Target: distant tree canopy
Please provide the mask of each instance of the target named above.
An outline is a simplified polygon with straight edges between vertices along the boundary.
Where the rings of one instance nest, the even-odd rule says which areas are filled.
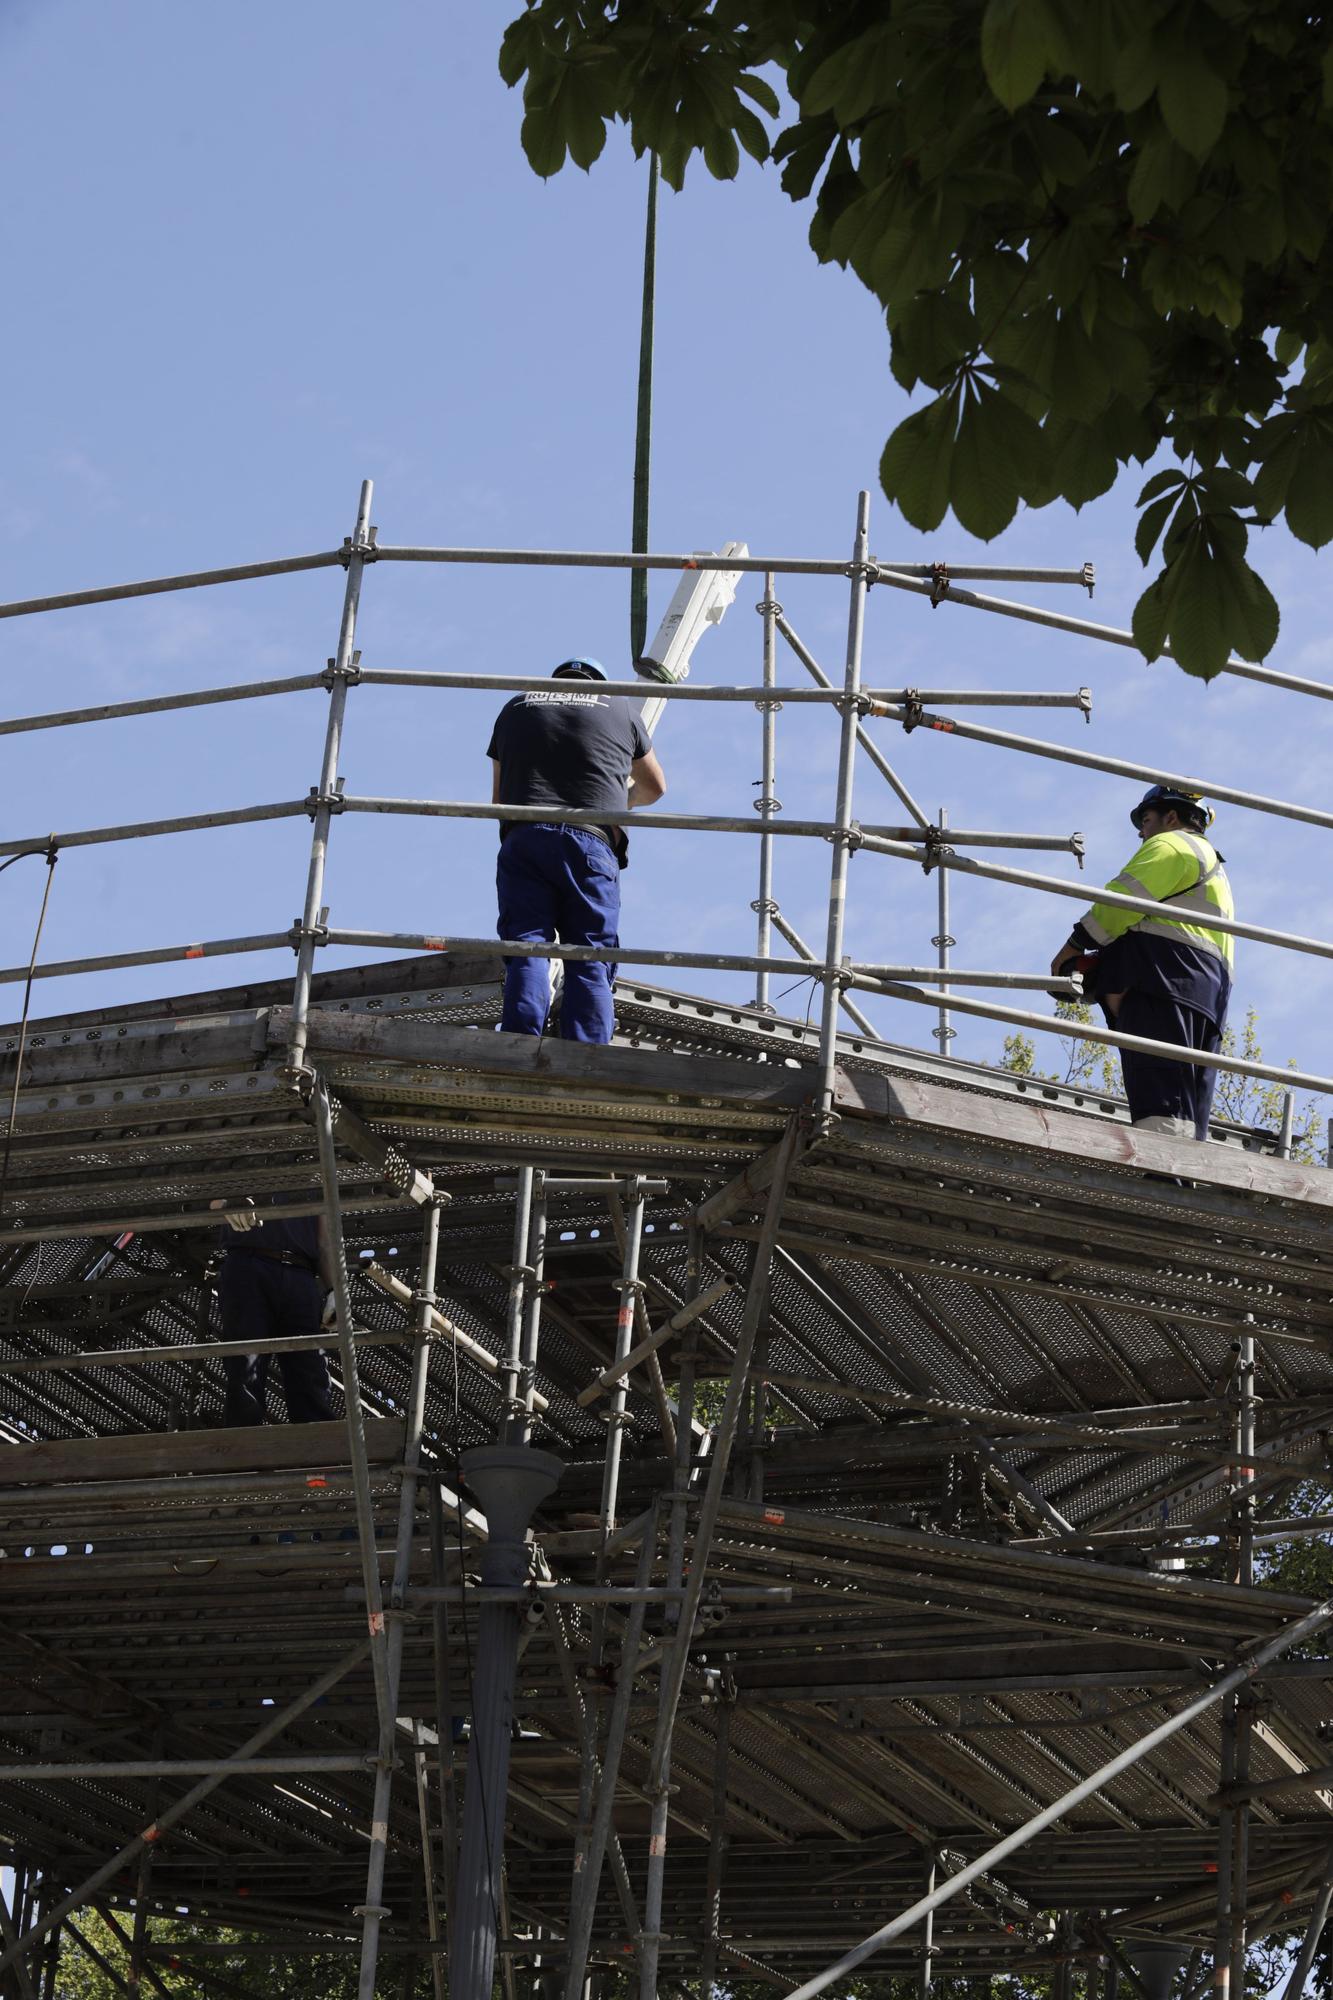
[[[719,179],[736,175],[740,152],[781,163],[782,188],[796,201],[816,192],[810,240],[818,258],[850,266],[886,309],[895,379],[930,398],[891,433],[880,464],[884,491],[916,529],[934,531],[950,508],[965,531],[988,540],[1008,526],[1019,505],[1085,504],[1168,445],[1179,462],[1142,486],[1136,548],[1145,565],[1160,547],[1161,567],[1134,609],[1134,637],[1149,660],[1170,650],[1188,673],[1211,679],[1231,653],[1260,660],[1278,637],[1278,604],[1247,558],[1249,528],[1283,518],[1295,536],[1317,549],[1333,536],[1333,11],[1298,0],[530,0],[505,33],[499,67],[510,86],[524,80],[523,147],[539,175],[596,161],[612,120],[626,122],[635,152],[656,151],[667,182],[678,189],[694,152]],[[765,71],[780,72],[797,116],[774,136],[781,105]]]

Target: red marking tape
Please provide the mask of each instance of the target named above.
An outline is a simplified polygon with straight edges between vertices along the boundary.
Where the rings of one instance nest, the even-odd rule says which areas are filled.
[[[327,1479],[322,1476],[311,1476],[306,1482],[308,1487],[314,1489],[322,1489],[327,1488],[328,1483]]]
[[[201,958],[205,955],[203,944],[196,944],[185,948],[182,956],[186,959],[196,959]]]
[[[785,1524],[785,1511],[778,1509],[765,1509],[763,1517],[766,1523],[776,1526]]]
[[[446,938],[425,937],[422,941],[425,950],[444,952],[450,948]]]

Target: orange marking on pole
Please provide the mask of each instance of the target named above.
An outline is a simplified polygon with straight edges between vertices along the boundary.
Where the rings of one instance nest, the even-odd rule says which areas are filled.
[[[765,1509],[763,1517],[766,1523],[776,1526],[785,1524],[785,1511],[778,1509]]]
[[[201,958],[205,955],[203,944],[196,944],[185,948],[182,956],[186,959],[194,959]]]
[[[328,1483],[327,1479],[322,1476],[311,1476],[306,1482],[308,1487],[314,1489],[322,1489],[327,1488]]]

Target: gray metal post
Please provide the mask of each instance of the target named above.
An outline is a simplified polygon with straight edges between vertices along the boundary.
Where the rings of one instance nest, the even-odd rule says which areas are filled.
[[[529,1569],[525,1535],[534,1510],[554,1490],[563,1470],[560,1460],[527,1446],[502,1445],[475,1449],[461,1455],[461,1470],[486,1515],[489,1538],[481,1556],[482,1585],[514,1590],[514,1604],[483,1603],[478,1615],[476,1652],[472,1672],[472,1718],[450,1968],[450,2000],[490,2000],[495,1967],[520,1615],[519,1597]]]
[[[619,1285],[620,1300],[617,1318],[614,1364],[622,1363],[632,1344],[635,1318],[635,1302],[641,1288],[639,1269],[645,1207],[645,1197],[641,1180],[637,1176],[628,1183],[624,1257]],[[612,1388],[603,1476],[600,1529],[604,1546],[618,1525],[618,1487],[628,1386],[627,1377],[622,1375]],[[603,1580],[605,1563],[599,1563],[598,1580]]]
[[[1302,1942],[1301,1949],[1291,1975],[1282,1993],[1281,2000],[1301,2000],[1327,1918],[1333,1894],[1333,1861],[1330,1866],[1316,1899]]]
[[[506,1334],[505,1403],[500,1440],[515,1442],[523,1441],[510,1433],[519,1426],[521,1409],[520,1390],[524,1312],[531,1276],[528,1253],[533,1181],[533,1167],[524,1165],[518,1170],[512,1255],[508,1276],[506,1311]]]
[[[669,1815],[669,1783],[674,1725],[688,1665],[689,1648],[705,1582],[712,1540],[725,1491],[731,1456],[740,1426],[750,1366],[760,1325],[767,1308],[779,1224],[790,1171],[796,1154],[800,1130],[793,1118],[780,1143],[754,1259],[723,1409],[716,1428],[705,1491],[700,1505],[689,1572],[675,1637],[663,1664],[648,1790],[652,1805],[640,1972],[640,2000],[656,2000]],[[828,1014],[836,1021],[836,996]]]
[[[947,973],[950,961],[949,953],[956,940],[950,933],[950,911],[949,870],[941,865],[937,870],[937,914],[938,930],[932,941],[937,948],[937,960],[941,973]],[[941,1054],[948,1055],[948,1044],[957,1034],[951,1027],[949,1009],[941,1003],[938,1026],[931,1033],[939,1041]],[[952,856],[954,849],[942,843],[947,826],[947,811],[942,805],[939,810],[938,821],[941,843],[936,851],[939,856]],[[942,1003],[948,991],[946,984],[941,991]]]
[[[727,1782],[731,1725],[734,1705],[731,1700],[725,1700],[716,1708],[716,1732],[704,1912],[705,1926],[701,1949],[700,1986],[702,2000],[712,2000],[716,1979],[723,1873],[728,1842],[727,1821]]]
[[[434,2000],[446,2000],[446,1967],[441,1946],[429,1800],[430,1794],[426,1752],[419,1719],[413,1717],[413,1755],[427,1932],[431,1944],[430,1967]]]
[[[449,1607],[442,1591],[432,1604],[432,1635],[437,1744],[437,1780],[440,1799],[441,1839],[441,1884],[446,1926],[446,1945],[452,1943],[458,1845],[458,1818],[453,1729],[454,1705],[449,1658]],[[437,1481],[432,1479],[428,1486],[432,1582],[439,1587],[446,1583],[444,1506]]]
[[[1234,1500],[1236,1547],[1236,1581],[1245,1587],[1254,1587],[1254,1536],[1253,1459],[1256,1439],[1255,1354],[1253,1334],[1241,1334],[1239,1360],[1234,1379],[1236,1406]],[[1234,1856],[1231,1887],[1230,1989],[1239,1998],[1244,1995],[1249,1881],[1250,1803],[1243,1798],[1235,1808],[1233,1820]],[[1233,1780],[1239,1787],[1249,1784],[1253,1730],[1253,1706],[1249,1689],[1238,1695],[1235,1710],[1235,1747]],[[1291,1096],[1288,1092],[1284,1122],[1289,1153]]]
[[[364,1920],[357,2000],[373,2000],[381,1923],[387,1912],[382,1901],[389,1832],[389,1816],[396,1751],[396,1719],[404,1640],[404,1612],[411,1570],[422,1435],[431,1349],[430,1334],[438,1252],[439,1208],[433,1200],[424,1211],[418,1286],[414,1301],[416,1344],[413,1355],[406,1420],[394,1566],[391,1580],[386,1655],[388,1710],[380,1719],[365,1897],[359,1912]]]
[[[319,784],[312,800],[312,838],[305,900],[301,921],[287,1054],[288,1069],[298,1073],[305,1065],[308,1011],[314,958],[320,931],[324,881],[330,825],[337,801],[338,767],[348,686],[355,673],[353,654],[357,613],[364,563],[372,548],[370,520],[373,485],[368,479],[362,483],[354,532],[346,546],[347,574],[337,650],[331,669],[332,679]]]
[[[932,1985],[932,1969],[934,1910],[933,1906],[927,1910],[923,1928],[918,1979],[918,2000],[930,2000]],[[940,1856],[938,1850],[932,1847],[927,1853],[925,1871],[925,1895],[929,1899],[934,1893]]]
[[[859,703],[865,596],[872,567],[867,563],[869,496],[865,490],[859,495],[853,557],[849,570],[851,581],[847,650],[843,696],[840,702],[841,730],[830,878],[820,1048],[819,1119],[826,1125],[832,1114],[839,998],[842,990],[842,961],[848,867],[854,837],[851,816]]]
[[[755,802],[765,829],[760,841],[758,895],[751,907],[757,912],[757,955],[763,960],[770,955],[771,920],[775,909],[773,894],[773,841],[769,826],[771,816],[781,809],[775,794],[776,742],[776,715],[781,705],[774,696],[760,701],[762,757],[759,797]],[[763,619],[762,681],[766,691],[776,686],[776,620],[782,609],[775,599],[774,577],[772,571],[765,573],[763,598],[757,607]],[[770,974],[765,968],[757,974],[755,1008],[770,1013]]]
[[[354,1338],[337,1172],[332,1105],[323,1079],[314,1079],[309,1105],[315,1122],[324,1200],[324,1214],[332,1271],[340,1370],[342,1378],[362,1578],[364,1586],[381,1742],[393,1731],[394,1705],[388,1686],[387,1647],[381,1583],[375,1537],[375,1523],[365,1439],[365,1421]]]
[[[1292,1151],[1295,1103],[1293,1092],[1287,1091],[1283,1095],[1278,1151],[1279,1157],[1289,1160]]]
[[[527,1258],[530,1274],[524,1312],[519,1380],[520,1405],[516,1419],[516,1433],[506,1441],[525,1443],[530,1442],[534,1411],[537,1402],[536,1375],[540,1335],[541,1310],[545,1287],[544,1266],[547,1224],[546,1175],[541,1170],[535,1170],[532,1177],[532,1196]]]

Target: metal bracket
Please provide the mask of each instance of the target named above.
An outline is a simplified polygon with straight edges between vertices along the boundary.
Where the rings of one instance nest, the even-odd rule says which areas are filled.
[[[353,686],[362,680],[361,661],[362,655],[359,648],[352,653],[349,665],[340,670],[335,658],[327,659],[326,671],[321,678],[324,686],[330,691],[339,680]]]
[[[932,826],[928,826],[922,830],[923,845],[922,860],[923,873],[928,877],[944,856],[952,856],[954,852],[948,838],[947,830]],[[942,940],[936,936],[932,941],[938,946]],[[956,940],[949,937],[948,944],[955,944]]]
[[[362,541],[350,536],[345,537],[341,548],[338,553],[338,560],[345,569],[349,568],[353,557],[358,556],[366,563],[372,562],[378,558],[377,537],[378,531],[377,526],[371,525],[366,539]]]
[[[1095,566],[1090,560],[1082,564],[1081,580],[1090,598],[1094,595],[1095,584]]]
[[[332,792],[322,793],[317,786],[312,786],[308,796],[304,803],[305,809],[313,821],[320,808],[325,808],[332,814],[341,813],[344,809],[343,793],[345,781],[341,776],[335,779]]]
[[[950,577],[947,563],[938,562],[931,565],[930,602],[932,610],[936,608],[950,590]]]
[[[925,721],[924,706],[917,690],[908,688],[904,692],[902,703],[902,726],[905,734],[909,734]]]
[[[753,809],[764,815],[781,812],[783,809],[781,800],[773,793],[764,793],[752,803]],[[760,786],[765,782],[761,779],[752,781],[752,787]],[[764,706],[780,707],[782,704],[764,704]]]

